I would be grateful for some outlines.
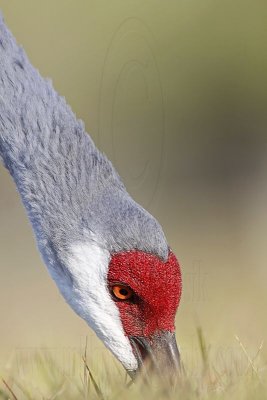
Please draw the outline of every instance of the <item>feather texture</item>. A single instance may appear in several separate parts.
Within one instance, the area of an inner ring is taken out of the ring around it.
[[[107,158],[97,149],[89,136],[85,131],[83,123],[77,119],[63,98],[56,93],[50,81],[42,78],[38,72],[29,62],[22,48],[18,45],[0,17],[0,157],[14,179],[33,226],[40,249],[45,258],[49,258],[55,268],[65,269],[61,255],[74,239],[83,241],[84,231],[92,232],[99,245],[110,252],[136,249],[155,254],[164,259],[168,257],[168,247],[162,230],[158,222],[129,196],[117,173]]]

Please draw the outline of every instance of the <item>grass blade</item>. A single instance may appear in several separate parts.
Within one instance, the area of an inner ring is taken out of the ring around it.
[[[87,370],[89,374],[89,376],[92,382],[96,392],[98,396],[101,400],[104,400],[104,397],[102,392],[94,378],[90,369],[88,365],[87,364],[86,360],[83,356],[82,358],[84,363]]]
[[[6,381],[2,378],[2,381],[3,383],[6,387],[12,396],[14,400],[18,400],[18,399],[11,388],[10,387]]]

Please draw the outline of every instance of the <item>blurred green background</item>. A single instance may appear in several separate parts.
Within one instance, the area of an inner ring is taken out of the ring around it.
[[[184,359],[194,365],[196,326],[201,324],[207,340],[219,357],[221,353],[240,351],[233,335],[238,334],[253,356],[267,332],[267,265],[267,112],[267,2],[258,0],[214,1],[105,0],[83,1],[0,0],[0,8],[10,29],[25,49],[31,61],[45,77],[50,77],[59,93],[65,97],[79,118],[84,120],[88,131],[100,149],[106,153],[118,170],[133,197],[157,217],[181,263],[184,280],[184,292],[177,318],[177,334]],[[2,166],[0,173],[0,365],[7,365],[10,355],[44,346],[59,351],[79,347],[87,334],[93,337],[84,322],[75,315],[64,302],[41,262],[28,221],[13,183]]]

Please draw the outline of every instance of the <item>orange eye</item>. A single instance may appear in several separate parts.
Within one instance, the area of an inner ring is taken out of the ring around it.
[[[117,285],[112,286],[112,292],[115,297],[120,300],[126,300],[130,299],[133,295],[133,291],[130,287],[123,285],[119,284],[115,284]]]

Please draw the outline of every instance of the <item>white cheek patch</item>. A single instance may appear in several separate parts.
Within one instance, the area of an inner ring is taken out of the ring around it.
[[[133,353],[129,340],[125,335],[120,318],[119,311],[109,294],[107,287],[107,276],[110,257],[110,253],[93,242],[79,243],[72,245],[69,251],[70,256],[67,261],[68,268],[73,278],[73,286],[63,289],[62,291],[67,301],[76,312],[79,315],[84,319],[97,335],[118,359],[122,363],[126,369],[133,370],[137,369],[137,361]]]

